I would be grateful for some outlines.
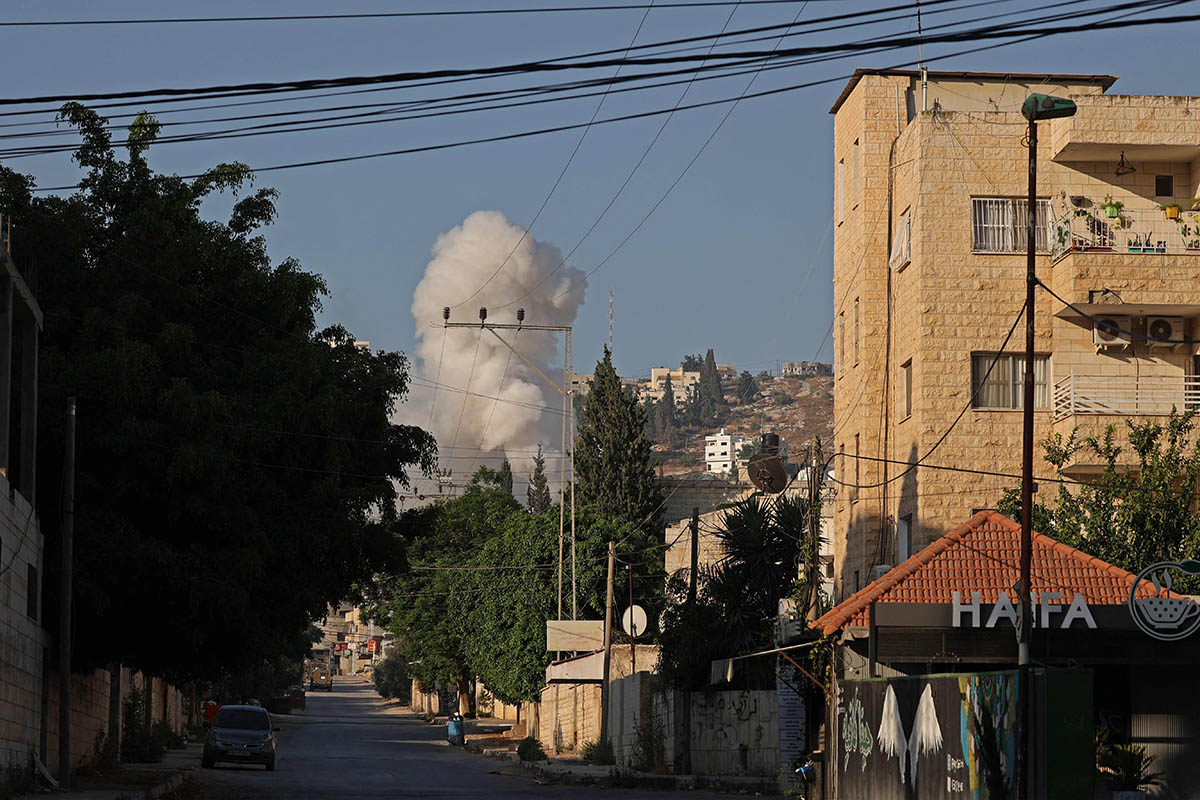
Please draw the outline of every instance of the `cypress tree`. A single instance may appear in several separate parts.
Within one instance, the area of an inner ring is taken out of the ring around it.
[[[583,406],[579,421],[575,458],[576,488],[584,504],[593,504],[605,513],[625,518],[637,524],[657,522],[663,499],[651,463],[651,445],[645,434],[646,413],[631,393],[625,391],[611,363],[611,353],[606,346],[603,359],[597,363],[591,390]]]
[[[527,501],[530,513],[540,514],[548,510],[551,505],[551,498],[545,468],[545,460],[542,454],[542,448],[539,442],[537,453],[534,460],[534,471],[531,476],[527,490]]]
[[[502,463],[497,473],[497,486],[508,495],[512,495],[513,485],[513,474],[511,465],[507,458]]]
[[[713,350],[709,348],[701,367],[697,391],[700,401],[700,411],[703,418],[708,419],[715,415],[724,404],[724,399],[719,375],[716,368],[716,364]]]

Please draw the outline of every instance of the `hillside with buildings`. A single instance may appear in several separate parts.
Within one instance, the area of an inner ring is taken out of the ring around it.
[[[818,435],[825,444],[831,441],[833,425],[833,377],[826,374],[771,376],[763,374],[756,379],[758,385],[753,397],[740,400],[735,385],[722,381],[726,405],[718,409],[713,420],[696,425],[682,423],[668,442],[664,441],[651,430],[651,437],[655,440],[654,453],[660,459],[661,474],[678,476],[729,475],[737,455],[743,463],[756,447],[760,433],[773,432],[780,436],[782,452],[795,451]],[[736,473],[744,480],[744,469],[739,468]]]

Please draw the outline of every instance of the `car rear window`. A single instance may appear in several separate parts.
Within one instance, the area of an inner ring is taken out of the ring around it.
[[[246,709],[223,709],[218,712],[213,724],[214,727],[232,729],[258,730],[265,731],[270,729],[269,716],[263,711],[257,711]]]

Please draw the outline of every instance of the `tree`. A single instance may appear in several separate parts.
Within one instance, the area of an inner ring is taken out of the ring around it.
[[[530,514],[542,514],[551,507],[551,497],[548,485],[548,481],[545,470],[545,460],[542,453],[542,447],[539,442],[537,453],[534,460],[534,471],[531,476],[527,490],[527,501]]]
[[[407,671],[407,656],[398,648],[393,648],[385,658],[376,665],[372,673],[372,679],[378,694],[385,699],[392,700],[409,701],[411,694],[411,683]]]
[[[481,464],[472,475],[467,484],[466,489],[466,493],[477,493],[487,489],[498,489],[502,487],[501,477],[499,471]]]
[[[677,423],[674,389],[669,374],[664,381],[662,397],[650,407],[649,414],[651,421],[651,425],[656,441],[670,448],[674,445]]]
[[[737,392],[738,399],[742,403],[748,403],[753,401],[758,391],[758,384],[753,375],[747,370],[743,370],[739,377]]]
[[[710,662],[769,647],[774,639],[774,625],[780,599],[792,595],[797,583],[798,562],[808,539],[809,506],[806,498],[782,495],[768,501],[756,494],[729,507],[715,533],[723,551],[722,558],[697,576],[698,591],[695,603],[685,600],[686,575],[673,575],[667,594],[676,601],[666,607],[661,635],[660,671],[669,685],[692,691],[708,686]],[[749,661],[735,682],[744,688],[762,687],[774,681],[769,662]]]
[[[126,160],[114,152],[105,119],[73,102],[59,116],[79,129],[83,141],[74,157],[84,171],[79,191],[68,197],[31,197],[32,180],[0,168],[0,208],[19,230],[18,267],[42,263],[38,299],[46,318],[41,338],[38,507],[47,543],[45,584],[57,585],[59,510],[66,397],[78,397],[75,541],[74,668],[84,670],[119,660],[138,670],[178,679],[208,679],[252,667],[285,651],[326,609],[380,569],[404,563],[395,535],[397,487],[408,485],[408,468],[432,469],[434,440],[418,428],[394,425],[389,419],[408,388],[408,361],[399,353],[361,351],[342,327],[317,329],[316,317],[326,284],[292,259],[273,264],[258,229],[275,218],[275,189],[248,190],[253,176],[245,164],[221,164],[190,180],[153,173],[144,158],[159,125],[143,113],[129,127]],[[221,190],[239,194],[226,223],[201,217],[203,201]],[[113,619],[137,608],[137,625],[113,625]],[[53,592],[43,618],[57,620]]]
[[[681,362],[681,369],[686,372],[698,372],[702,367],[704,358],[698,354],[694,355],[685,355]]]
[[[1102,436],[1079,439],[1076,430],[1066,437],[1056,433],[1041,441],[1046,460],[1058,471],[1059,483],[1054,506],[1034,503],[1033,528],[1101,559],[1135,573],[1157,561],[1200,558],[1200,515],[1196,510],[1197,491],[1200,487],[1200,443],[1192,440],[1197,410],[1171,413],[1164,425],[1152,420],[1138,423],[1126,421],[1129,445],[1135,457],[1132,469],[1121,460],[1123,450],[1115,442],[1115,427],[1110,425]],[[1064,480],[1063,470],[1081,449],[1098,458],[1103,467],[1099,476],[1078,484]],[[1003,513],[1020,520],[1020,489],[1008,489],[998,506]]]
[[[513,474],[511,465],[507,458],[502,462],[497,475],[500,489],[511,495],[513,491]]]
[[[576,486],[583,503],[594,505],[603,512],[623,517],[640,525],[656,525],[663,499],[651,463],[651,445],[645,434],[645,412],[630,392],[625,391],[612,365],[610,351],[605,347],[603,358],[596,365],[592,387],[580,414],[575,458]]]

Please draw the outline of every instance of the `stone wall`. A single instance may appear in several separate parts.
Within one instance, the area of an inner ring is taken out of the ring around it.
[[[676,525],[682,520],[690,519],[692,508],[699,508],[701,515],[710,512],[718,506],[747,496],[755,490],[749,483],[734,483],[722,480],[705,480],[681,479],[666,477],[659,480],[659,485],[665,499],[662,519],[668,526]]]
[[[41,627],[40,578],[45,572],[42,562],[43,538],[38,522],[30,506],[20,494],[10,492],[7,480],[0,476],[0,768],[12,762],[24,765],[30,751],[38,751],[41,734],[42,687],[45,653],[50,644],[47,634]],[[36,579],[35,585],[28,584],[31,577]]]

